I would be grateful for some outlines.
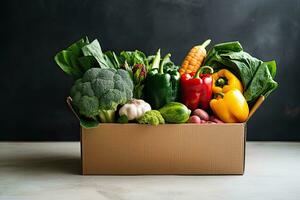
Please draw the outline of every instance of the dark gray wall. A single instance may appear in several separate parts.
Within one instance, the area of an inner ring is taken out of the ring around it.
[[[118,51],[123,50],[138,49],[152,54],[160,47],[164,53],[171,52],[174,60],[179,64],[190,47],[201,42],[207,38],[213,39],[213,43],[236,40],[241,42],[245,50],[259,58],[266,60],[276,59],[278,66],[278,74],[276,78],[280,85],[279,89],[270,96],[248,124],[248,140],[300,140],[300,93],[299,75],[300,71],[299,61],[300,43],[300,0],[294,0],[285,1],[279,0],[228,0],[224,1],[200,0],[153,0],[149,1],[135,0],[105,0],[101,1],[95,0],[33,0],[23,1],[12,0],[2,2],[1,34],[2,38],[1,59],[0,101],[1,109],[0,119],[1,123],[0,140],[79,140],[79,126],[77,121],[66,105],[65,100],[73,81],[61,72],[52,59],[55,53],[81,37],[87,35],[91,38],[98,38],[105,50],[112,49]]]

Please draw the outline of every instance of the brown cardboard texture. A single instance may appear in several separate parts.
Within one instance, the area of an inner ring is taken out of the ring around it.
[[[246,123],[205,124],[167,124],[155,126],[135,124],[113,124],[105,123],[91,129],[81,128],[81,146],[82,172],[84,175],[117,174],[243,174],[245,165],[245,153]],[[261,96],[250,111],[249,119],[265,99]],[[71,101],[68,97],[67,101],[72,110]]]

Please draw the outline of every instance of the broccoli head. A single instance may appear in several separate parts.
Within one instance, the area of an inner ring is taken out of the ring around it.
[[[92,68],[85,72],[82,78],[77,80],[74,84],[71,90],[70,94],[72,98],[72,103],[80,115],[90,119],[102,122],[114,122],[115,111],[116,111],[118,105],[124,104],[132,98],[133,92],[133,83],[128,72],[122,69],[114,70],[116,69],[110,69]]]

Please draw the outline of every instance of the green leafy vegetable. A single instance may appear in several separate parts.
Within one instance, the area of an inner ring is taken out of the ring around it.
[[[143,52],[136,50],[134,51],[123,51],[121,52],[119,58],[121,66],[125,64],[125,61],[129,66],[133,66],[137,64],[143,64],[148,70],[148,61],[146,56]]]
[[[149,68],[148,60],[146,56],[143,52],[137,50],[135,51],[122,51],[118,59],[121,67],[130,73],[134,84],[133,95],[134,98],[139,99],[143,98],[144,83],[146,76],[147,72]]]
[[[86,56],[91,56],[95,58],[99,64],[101,68],[111,68],[112,66],[107,62],[107,58],[105,56],[102,52],[101,47],[97,39],[94,40],[94,41],[89,44],[88,44],[83,47],[82,46],[82,51],[85,57]]]
[[[75,79],[81,78],[85,72],[91,68],[95,67],[108,68],[114,68],[114,65],[110,61],[110,60],[106,55],[102,53],[101,47],[97,39],[90,43],[87,37],[76,42],[66,49],[61,51],[55,55],[55,61],[62,70],[67,74],[71,76]]]
[[[64,50],[60,52],[55,56],[55,61],[64,72],[69,75],[76,79],[82,76],[82,71],[81,69],[76,62],[76,56],[72,52],[67,50]]]
[[[174,63],[170,60],[170,56],[164,59],[164,60],[160,57],[152,55],[147,57],[143,52],[136,50],[134,51],[122,51],[119,56],[118,59],[114,57],[113,57],[110,52],[110,60],[118,60],[119,62],[119,66],[124,69],[130,73],[134,84],[133,97],[137,99],[143,99],[144,95],[145,79],[149,71],[156,68],[157,68],[157,70],[162,62],[164,72],[169,73],[167,72],[174,71],[178,71],[179,67],[174,65]],[[158,55],[160,55],[160,50],[158,50]]]
[[[96,59],[92,56],[82,56],[84,57],[79,57],[78,60],[80,64],[82,71],[85,72],[89,69],[97,66],[98,67],[99,65]],[[80,78],[82,76],[81,74]]]
[[[253,57],[248,53],[243,51],[242,45],[238,42],[228,42],[215,45],[208,53],[203,65],[207,65],[212,67],[216,71],[217,71],[223,68],[229,69],[231,71],[242,81],[244,89],[244,96],[248,102],[252,102],[256,100],[259,96],[263,95],[266,97],[273,91],[277,88],[278,85],[273,79],[276,73],[276,65],[275,61],[265,62]]]
[[[138,99],[142,99],[144,95],[143,93],[144,89],[144,82],[146,77],[146,73],[147,73],[145,65],[141,64],[135,64],[132,68],[132,76],[134,84],[133,94],[134,98]]]
[[[105,55],[107,58],[107,62],[108,62],[112,63],[109,65],[114,66],[112,67],[116,69],[120,68],[120,63],[119,59],[116,54],[112,51],[108,51],[104,53],[106,54]]]
[[[72,104],[77,112],[79,117],[85,126],[97,126],[99,122],[105,123],[106,122],[115,122],[115,112],[118,105],[125,103],[132,98],[133,83],[127,71],[121,69],[115,70],[116,69],[111,69],[91,68],[84,74],[82,78],[77,80],[71,89],[70,94],[73,100]]]
[[[274,72],[274,65],[275,67],[275,71],[276,71],[276,65],[275,61],[270,61],[272,62],[265,62],[260,65],[248,88],[244,93],[244,95],[247,101],[250,101],[257,98],[262,94],[266,97],[274,90],[278,87],[278,83],[273,80],[274,76],[276,72]],[[272,72],[273,72],[273,76],[272,77]]]

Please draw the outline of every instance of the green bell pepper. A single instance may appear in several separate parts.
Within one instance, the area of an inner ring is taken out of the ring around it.
[[[178,101],[180,94],[180,74],[175,66],[170,66],[166,63],[169,63],[171,54],[166,55],[161,62],[156,62],[160,60],[160,49],[157,53],[153,63],[152,69],[148,72],[145,83],[145,100],[151,105],[152,109],[158,109],[170,102],[174,101]],[[159,65],[159,68],[156,66]]]

